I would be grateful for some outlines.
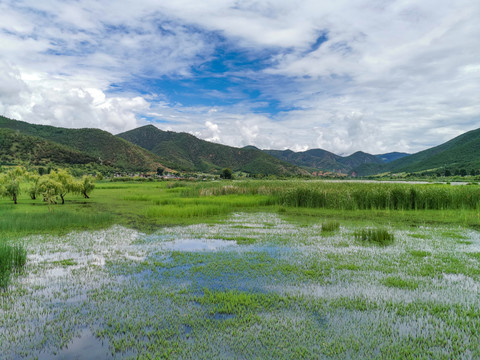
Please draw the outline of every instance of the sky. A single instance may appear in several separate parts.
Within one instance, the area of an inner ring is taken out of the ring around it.
[[[395,151],[413,153],[442,143],[465,132],[480,127],[480,0],[343,0],[329,1],[307,0],[135,0],[0,0],[0,115],[32,123],[74,128],[86,127],[100,128],[115,134],[151,123],[163,130],[187,132],[206,140],[238,147],[253,145],[263,149],[290,149],[296,151],[321,148],[344,156],[359,150],[375,154]]]

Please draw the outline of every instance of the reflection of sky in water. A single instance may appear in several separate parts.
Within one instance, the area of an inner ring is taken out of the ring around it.
[[[232,247],[237,246],[236,241],[231,241],[215,239],[206,239],[202,238],[198,239],[194,238],[187,239],[179,239],[172,241],[168,241],[160,243],[160,247],[165,250],[174,251],[185,251],[189,252],[202,251],[216,251],[228,247]]]
[[[67,360],[94,360],[92,359],[105,360],[118,358],[118,356],[114,357],[109,349],[108,341],[104,340],[104,341],[94,336],[89,329],[83,329],[78,336],[75,336],[69,343],[66,348],[61,349],[57,351],[56,355],[42,353],[38,356],[38,360],[54,360],[58,359]]]

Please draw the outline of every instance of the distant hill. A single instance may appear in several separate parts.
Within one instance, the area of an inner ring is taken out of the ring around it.
[[[443,144],[411,155],[394,161],[386,165],[386,170],[393,172],[415,172],[442,168],[446,168],[451,170],[462,169],[470,170],[471,169],[480,169],[480,129],[476,129],[463,134]]]
[[[37,137],[52,142],[63,145],[73,151],[81,152],[91,157],[94,161],[128,171],[140,171],[155,170],[159,167],[164,167],[158,157],[142,148],[102,130],[85,128],[81,129],[70,129],[50,126],[36,125],[25,122],[10,119],[0,116],[0,128],[15,130],[19,134]]]
[[[340,156],[322,149],[313,149],[302,152],[294,152],[290,150],[265,150],[263,151],[277,158],[305,168],[311,171],[316,170],[332,172],[343,174],[349,174],[357,167],[363,164],[371,163],[376,164],[380,164],[384,162],[376,156],[359,151],[349,156],[345,157]]]
[[[307,172],[293,165],[277,159],[257,149],[251,147],[239,148],[213,143],[199,139],[189,133],[178,133],[170,131],[163,131],[152,125],[148,125],[119,134],[117,136],[146,149],[166,160],[167,165],[183,171],[191,171],[212,172],[228,167],[235,171],[242,171],[253,174],[282,175],[307,174]]]
[[[25,135],[14,130],[8,129],[0,129],[0,164],[7,165],[14,165],[26,162],[36,165],[46,165],[50,163],[62,165],[69,164],[77,164],[98,163],[98,159],[82,152],[70,148],[66,146],[45,140],[38,137]]]
[[[264,152],[275,157],[276,158],[290,163],[299,166],[309,169],[314,170],[333,171],[331,172],[345,173],[348,171],[348,167],[347,167],[339,161],[342,157],[321,149],[314,149],[302,152],[295,152],[291,150],[264,150]]]
[[[400,152],[393,152],[389,153],[376,155],[374,155],[383,161],[381,162],[388,163],[396,160],[410,155],[411,154]]]
[[[346,157],[342,157],[339,161],[344,164],[348,166],[350,167],[348,168],[354,169],[359,166],[363,164],[382,164],[384,161],[376,156],[374,155],[358,151],[351,155]]]

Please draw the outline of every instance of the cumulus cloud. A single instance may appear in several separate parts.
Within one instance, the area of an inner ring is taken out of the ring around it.
[[[194,0],[159,2],[149,0],[104,2],[81,0],[71,2],[56,0],[5,0],[0,5],[0,39],[3,59],[0,63],[0,112],[7,116],[32,122],[71,127],[98,127],[115,133],[133,128],[150,121],[165,129],[190,132],[208,140],[236,146],[255,145],[262,148],[303,150],[318,147],[344,155],[359,150],[377,153],[395,150],[413,152],[438,144],[478,126],[480,115],[480,48],[477,43],[480,36],[480,3],[469,0],[450,1],[442,0],[373,2],[369,0],[324,2],[313,0],[294,2],[287,0],[268,1]],[[168,78],[171,82],[187,80],[196,81],[208,76],[215,78],[200,94],[209,101],[185,104],[181,92],[191,91],[194,99],[196,89],[156,86],[155,81]],[[245,53],[247,57],[240,67],[231,59],[221,64],[226,69],[213,75],[204,73],[205,64],[219,60],[218,54],[229,49]]]

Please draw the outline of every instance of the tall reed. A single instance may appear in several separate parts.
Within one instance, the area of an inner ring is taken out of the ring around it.
[[[27,254],[25,249],[24,249],[23,245],[17,244],[11,245],[3,243],[0,243],[0,289],[4,289],[8,287],[10,280],[11,274],[20,272],[24,267],[26,263]]]

